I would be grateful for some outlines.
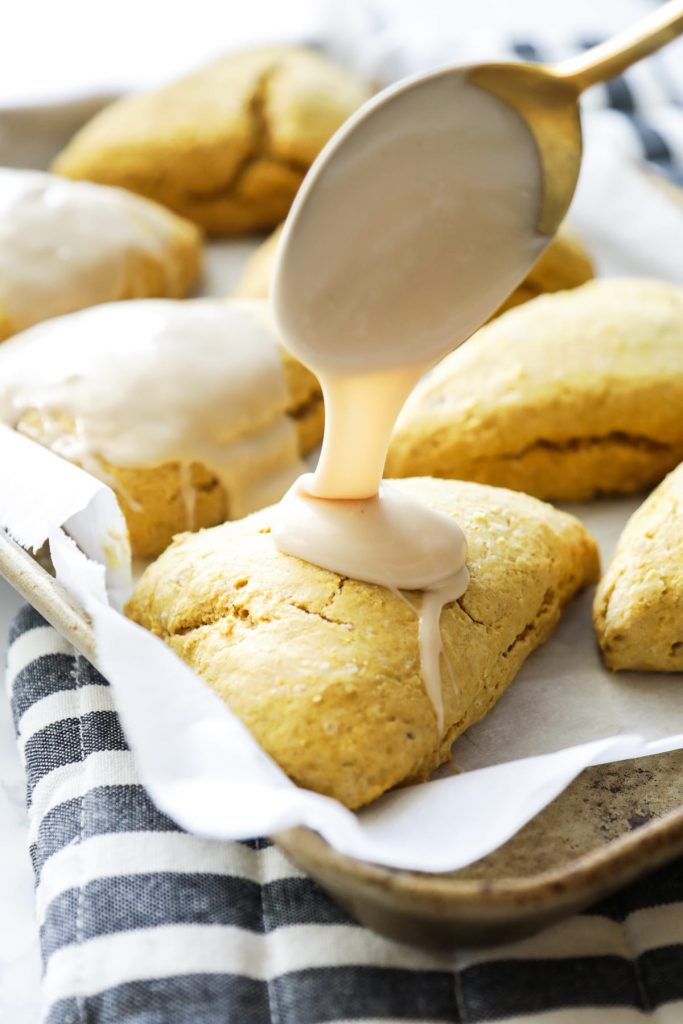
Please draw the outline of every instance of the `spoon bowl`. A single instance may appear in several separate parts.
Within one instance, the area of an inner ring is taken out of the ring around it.
[[[466,339],[494,311],[523,278],[552,236],[538,229],[542,212],[543,174],[536,137],[520,112],[494,93],[472,82],[473,67],[459,66],[408,79],[378,95],[345,124],[315,161],[292,207],[281,238],[271,288],[275,314],[289,348],[308,365],[341,373],[377,373],[399,366],[428,365]]]
[[[279,243],[271,289],[274,311],[287,346],[309,366],[350,374],[383,372],[392,367],[429,364],[459,345],[483,323],[526,275],[556,231],[571,202],[581,165],[582,144],[578,97],[584,89],[617,73],[683,33],[683,0],[671,0],[615,38],[555,67],[513,63],[497,63],[451,67],[405,80],[379,94],[356,113],[329,142],[311,168],[292,207]]]

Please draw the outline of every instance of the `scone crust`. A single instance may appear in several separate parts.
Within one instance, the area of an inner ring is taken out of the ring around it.
[[[233,234],[273,227],[283,219],[308,167],[329,137],[369,95],[368,89],[353,75],[310,50],[293,47],[270,47],[231,55],[202,70],[153,93],[123,98],[101,112],[77,134],[55,161],[52,169],[66,176],[119,185],[159,201],[216,234]]]
[[[270,279],[277,247],[282,231],[281,225],[265,239],[252,254],[245,265],[244,269],[232,293],[232,297],[250,299],[266,299],[269,295],[269,289]]]
[[[540,295],[575,288],[593,279],[594,269],[591,258],[580,240],[567,228],[562,226],[553,240],[519,286],[514,290],[494,315],[498,316],[507,310],[524,303]]]
[[[632,516],[621,535],[614,557],[597,589],[593,611],[595,632],[607,666],[615,670],[627,669],[672,672],[683,672],[683,463],[663,481]]]
[[[183,298],[191,291],[200,276],[202,265],[202,234],[195,224],[165,209],[159,209],[166,220],[167,232],[165,252],[161,258],[141,248],[131,253],[125,284],[121,294],[115,298],[123,300],[138,298]]]
[[[584,500],[602,493],[631,493],[657,482],[683,458],[683,287],[647,280],[601,279],[566,292],[543,296],[494,320],[440,364],[417,387],[396,427],[387,462],[387,474],[397,476],[420,474],[469,479],[523,490],[542,498]]]
[[[398,484],[459,521],[468,536],[471,583],[464,597],[444,610],[441,621],[444,650],[442,667],[446,730],[442,737],[421,677],[415,612],[397,593],[349,579],[277,552],[269,534],[274,510],[269,508],[240,521],[181,537],[145,572],[126,610],[129,616],[164,639],[236,711],[271,757],[300,785],[335,797],[351,808],[362,806],[397,784],[423,780],[447,758],[455,737],[485,714],[508,685],[529,653],[549,636],[569,598],[599,572],[595,543],[577,520],[527,496],[468,483],[421,479]]]
[[[109,202],[118,193],[121,198],[121,217],[130,222],[139,234],[137,245],[132,242],[122,249],[119,243],[112,243],[111,266],[106,276],[106,294],[91,294],[88,300],[73,301],[73,296],[61,296],[58,309],[45,310],[45,301],[37,292],[35,298],[35,313],[29,323],[17,323],[0,297],[0,342],[27,327],[58,315],[63,315],[104,302],[148,298],[183,298],[191,291],[201,274],[203,254],[202,234],[196,225],[159,205],[139,197],[131,197],[116,189],[107,197]],[[11,296],[6,294],[4,302],[11,307]],[[147,236],[153,237],[155,244],[150,247]]]

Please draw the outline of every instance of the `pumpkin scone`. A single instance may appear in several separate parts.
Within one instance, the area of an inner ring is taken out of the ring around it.
[[[269,284],[278,242],[282,232],[282,224],[262,242],[250,257],[245,265],[243,272],[231,294],[234,297],[252,299],[268,298],[269,294]]]
[[[495,315],[499,315],[507,309],[527,301],[542,293],[559,291],[580,286],[593,278],[593,267],[589,256],[580,241],[567,228],[563,227],[522,282],[505,301]],[[269,281],[281,226],[258,247],[249,260],[232,294],[236,297],[251,298],[264,298],[268,296]]]
[[[154,296],[180,298],[190,290],[199,275],[201,264],[201,235],[195,226],[154,203],[120,190],[87,183],[68,182],[56,176],[35,171],[0,168],[0,341],[40,321],[103,302]]]
[[[284,218],[306,171],[326,141],[356,108],[369,97],[369,89],[352,74],[309,49],[290,47],[272,47],[233,54],[204,69],[155,92],[127,97],[110,105],[85,126],[54,161],[53,170],[66,176],[118,185],[154,199],[203,226],[211,234],[235,234],[273,227]]]
[[[683,672],[683,463],[663,481],[632,516],[621,535],[614,557],[597,589],[593,610],[595,631],[607,666],[615,670],[628,669]]]
[[[201,299],[184,301],[150,300],[102,305],[40,324],[8,340],[0,349],[0,420],[91,472],[114,488],[127,521],[133,555],[152,558],[166,547],[176,532],[235,518],[278,499],[302,469],[299,456],[320,440],[322,429],[322,401],[316,380],[280,348],[265,303]]]
[[[400,487],[457,520],[468,536],[470,584],[462,598],[442,610],[442,683],[446,728],[441,732],[421,674],[415,603],[420,597],[349,579],[278,552],[270,535],[275,509],[265,509],[243,520],[180,537],[144,572],[126,609],[129,616],[165,640],[233,709],[272,758],[300,785],[334,797],[352,809],[362,806],[396,785],[423,780],[448,759],[453,740],[492,708],[530,653],[549,637],[570,597],[598,574],[598,555],[593,539],[577,519],[526,495],[469,483],[427,479],[399,481]]]
[[[580,240],[566,227],[562,226],[553,240],[548,246],[520,284],[503,303],[494,315],[498,316],[509,309],[527,302],[540,295],[576,288],[593,279],[594,269],[590,256]]]
[[[605,493],[631,493],[657,482],[683,458],[683,287],[650,280],[600,279],[570,291],[543,296],[506,313],[477,332],[466,344],[451,354],[418,384],[399,418],[387,459],[387,476],[427,475],[474,480],[519,489],[542,498],[581,500]]]

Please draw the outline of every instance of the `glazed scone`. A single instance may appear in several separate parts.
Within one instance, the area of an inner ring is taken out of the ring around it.
[[[544,252],[523,281],[505,301],[495,315],[499,315],[507,309],[530,300],[539,294],[573,288],[585,283],[593,277],[593,269],[590,257],[578,239],[567,228],[562,227],[553,241]],[[233,292],[233,297],[252,298],[265,298],[268,294],[269,281],[277,245],[281,232],[281,226],[263,242],[250,258]]]
[[[629,520],[621,536],[613,559],[597,589],[593,612],[595,632],[607,666],[615,670],[625,669],[683,672],[683,463],[652,492]]]
[[[154,199],[201,225],[212,234],[235,234],[273,227],[284,218],[304,175],[320,149],[345,119],[370,96],[368,89],[356,77],[309,49],[289,47],[274,47],[233,54],[200,71],[155,92],[124,98],[103,110],[79,132],[54,162],[53,169],[64,176],[118,185]]]
[[[420,479],[399,482],[400,487],[456,519],[467,535],[471,583],[461,600],[445,607],[440,621],[443,641],[442,674],[445,727],[442,735],[421,675],[416,612],[397,592],[342,577],[277,551],[269,534],[275,510],[269,508],[237,522],[179,537],[143,575],[127,608],[127,615],[165,640],[231,707],[270,755],[297,784],[337,798],[351,809],[362,806],[398,784],[424,780],[447,759],[455,737],[486,714],[513,679],[526,657],[549,636],[573,593],[598,575],[596,544],[578,520],[528,496],[469,483]]]
[[[87,183],[70,182],[42,172],[0,168],[0,340],[43,320],[104,302],[156,296],[178,298],[186,294],[197,280],[201,265],[201,236],[195,226],[158,205],[120,190]]]
[[[600,279],[570,291],[540,297],[492,321],[449,356],[418,384],[398,421],[387,460],[387,476],[429,475],[473,480],[519,489],[542,498],[582,500],[602,493],[633,493],[658,481],[683,458],[683,287],[650,280]]]
[[[322,401],[316,380],[281,349],[264,303],[201,299],[184,301],[148,300],[102,305],[41,324],[8,340],[0,349],[0,420],[90,471],[115,489],[127,522],[134,556],[151,558],[165,548],[175,533],[236,518],[278,499],[302,469],[299,456],[320,440],[322,429]]]

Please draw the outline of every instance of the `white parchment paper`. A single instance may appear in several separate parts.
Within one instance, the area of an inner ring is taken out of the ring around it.
[[[0,428],[0,524],[26,547],[37,548],[48,538],[58,578],[93,619],[100,669],[111,682],[126,735],[136,755],[141,777],[158,806],[185,828],[207,836],[230,839],[254,837],[301,823],[313,827],[341,852],[393,866],[433,871],[456,869],[482,857],[506,841],[589,765],[683,747],[683,679],[680,675],[612,674],[603,669],[590,623],[591,592],[581,596],[571,605],[550,642],[531,657],[497,707],[454,745],[453,766],[431,782],[390,793],[357,815],[334,801],[296,787],[266,755],[230,711],[161,641],[126,620],[118,611],[130,587],[130,568],[123,521],[112,491],[95,479],[7,428]],[[624,160],[615,161],[607,141],[590,137],[586,161],[573,211],[574,219],[604,273],[647,274],[682,282],[683,210]],[[625,522],[639,500],[608,500],[570,509],[581,516],[600,541],[606,562]],[[209,291],[227,293],[247,248],[222,245],[209,254]]]
[[[589,595],[569,609],[558,635],[530,661],[491,716],[455,744],[454,762],[468,771],[389,794],[356,816],[331,799],[297,788],[257,745],[243,725],[170,649],[146,631],[126,620],[108,600],[106,580],[113,568],[85,555],[60,526],[59,519],[77,527],[87,520],[93,550],[105,550],[110,535],[121,526],[110,490],[85,474],[6,429],[0,430],[0,492],[5,496],[0,511],[3,521],[19,539],[26,534],[11,529],[12,493],[18,494],[17,511],[25,509],[27,495],[42,496],[40,525],[31,524],[32,544],[46,531],[58,579],[91,616],[95,631],[99,666],[112,685],[126,734],[135,752],[141,776],[157,805],[187,829],[216,838],[247,838],[303,823],[318,830],[340,851],[389,865],[435,871],[463,866],[498,847],[551,800],[587,765],[683,747],[683,706],[679,677],[613,677],[601,668],[589,625]],[[587,520],[601,521],[612,538],[635,503],[622,501],[587,510]],[[63,486],[81,475],[80,485],[67,492]]]

